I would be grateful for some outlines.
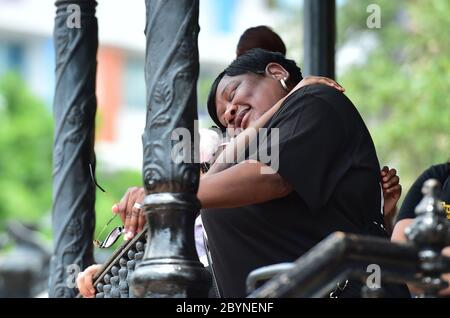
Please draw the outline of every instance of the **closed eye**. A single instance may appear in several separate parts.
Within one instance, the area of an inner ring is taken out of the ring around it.
[[[231,103],[233,99],[235,94],[235,90],[234,90],[229,94],[228,101],[229,102]]]
[[[233,88],[235,89],[232,89],[228,96],[228,102],[230,102],[231,103],[235,96],[237,87],[239,86],[237,85]]]

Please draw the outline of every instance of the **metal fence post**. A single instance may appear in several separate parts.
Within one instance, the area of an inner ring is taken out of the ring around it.
[[[198,149],[193,142],[194,135],[199,135],[193,121],[197,119],[197,103],[196,89],[199,67],[198,46],[197,42],[199,29],[198,22],[199,0],[146,0],[147,15],[146,30],[147,37],[145,71],[147,90],[147,114],[146,127],[143,136],[144,158],[143,171],[144,183],[147,195],[144,204],[149,226],[148,234],[148,243],[143,260],[134,273],[132,279],[132,290],[139,297],[206,297],[209,289],[209,275],[198,259],[195,248],[194,237],[194,221],[200,205],[196,195],[199,182],[199,164],[194,162]],[[183,152],[173,151],[173,146],[181,141],[176,137],[174,141],[172,135],[177,128],[186,133],[184,139],[188,162],[178,162],[183,156]]]
[[[53,160],[53,199],[52,216],[54,247],[50,268],[49,297],[75,297],[75,281],[77,272],[93,263],[92,239],[95,225],[95,187],[90,179],[89,163],[95,172],[94,134],[96,106],[95,89],[98,39],[97,35],[98,31],[95,9],[97,4],[95,0],[57,0],[56,5],[57,9],[54,28],[54,42],[56,54],[56,84],[54,102],[54,116],[55,122]]]

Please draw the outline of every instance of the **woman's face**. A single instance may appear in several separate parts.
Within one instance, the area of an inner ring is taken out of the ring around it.
[[[277,78],[268,74],[263,76],[251,73],[247,73],[242,75],[232,77],[225,75],[219,83],[216,93],[216,109],[218,118],[223,125],[228,128],[243,129],[247,128],[249,124],[257,120],[279,100],[285,96],[287,92],[282,87]]]

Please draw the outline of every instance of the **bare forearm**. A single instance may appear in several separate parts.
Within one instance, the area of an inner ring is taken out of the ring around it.
[[[285,196],[291,192],[292,188],[277,174],[261,174],[261,168],[266,167],[263,163],[245,161],[216,174],[202,177],[200,181],[198,196],[203,208],[230,208],[260,203],[268,201]]]
[[[391,211],[385,212],[384,216],[384,220],[386,228],[386,230],[389,236],[391,236],[393,233],[394,223],[394,219],[396,212],[396,208],[394,207],[395,208]]]

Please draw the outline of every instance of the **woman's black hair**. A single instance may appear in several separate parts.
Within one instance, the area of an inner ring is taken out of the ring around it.
[[[225,75],[233,77],[233,76],[237,76],[247,73],[252,73],[264,76],[265,74],[266,66],[270,63],[275,62],[282,66],[289,74],[288,85],[294,86],[302,80],[302,75],[300,69],[293,60],[286,59],[281,53],[273,52],[257,48],[251,50],[235,59],[224,71],[220,73],[213,83],[208,98],[207,105],[209,114],[218,127],[223,131],[226,129],[220,122],[217,116],[216,105],[215,101],[217,88],[221,80]]]

